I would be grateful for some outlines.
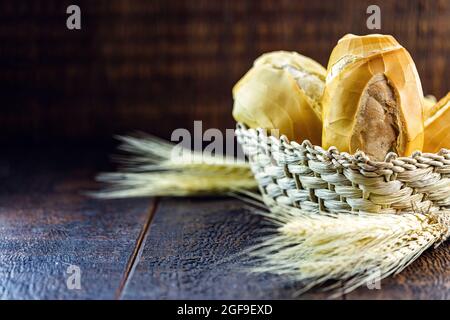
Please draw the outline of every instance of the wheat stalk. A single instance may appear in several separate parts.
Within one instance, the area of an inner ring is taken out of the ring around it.
[[[299,294],[328,280],[342,280],[343,291],[336,291],[335,295],[349,292],[358,287],[389,276],[398,273],[420,256],[422,252],[434,244],[439,244],[448,236],[449,228],[450,211],[432,212],[407,212],[400,214],[384,214],[356,213],[347,211],[331,214],[323,214],[313,213],[276,203],[270,198],[246,192],[244,193],[255,200],[263,201],[271,210],[262,214],[277,226],[276,232],[259,237],[259,243],[245,252],[251,256],[256,267],[251,268],[251,272],[268,272],[286,276],[291,279],[305,284]]]
[[[139,137],[122,136],[116,137],[123,143],[118,147],[129,154],[124,157],[116,157],[123,165],[121,171],[113,173],[104,173],[97,176],[97,180],[108,185],[104,190],[91,193],[92,196],[99,198],[123,198],[145,196],[183,196],[213,194],[222,194],[235,189],[257,189],[257,184],[247,163],[233,158],[207,155],[182,148],[155,137],[146,135]]]

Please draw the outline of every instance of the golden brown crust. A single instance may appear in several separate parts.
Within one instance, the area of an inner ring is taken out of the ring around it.
[[[425,121],[429,118],[430,118],[433,113],[435,112],[434,109],[437,103],[436,97],[432,95],[428,95],[424,97],[423,103],[424,113],[424,117]]]
[[[321,130],[322,126],[321,117],[320,98],[323,92],[326,70],[316,62],[297,53],[279,51],[266,54],[257,59],[253,66],[233,88],[233,96],[234,100],[233,115],[236,121],[241,122],[252,128],[278,129],[280,135],[286,135],[288,139],[300,142],[307,139],[316,144],[321,144]]]
[[[347,35],[339,41],[331,56],[327,71],[326,88],[322,99],[323,117],[323,130],[322,143],[325,148],[336,146],[339,150],[352,153],[356,152],[350,143],[362,99],[369,83],[375,77],[381,74],[385,77],[395,93],[399,132],[396,150],[400,155],[410,155],[413,151],[423,149],[423,111],[422,107],[423,95],[420,80],[414,62],[409,54],[392,36],[376,35],[363,36]]]
[[[439,100],[431,110],[429,114],[429,118],[425,122],[425,134],[424,151],[434,153],[439,152],[443,148],[450,149],[450,91],[446,96]]]

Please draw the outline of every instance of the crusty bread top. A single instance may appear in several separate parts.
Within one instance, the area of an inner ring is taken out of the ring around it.
[[[256,60],[253,67],[237,82],[232,91],[234,100],[233,115],[236,121],[241,122],[252,128],[270,129],[272,134],[276,135],[272,129],[277,129],[279,134],[287,136],[289,140],[294,140],[298,142],[308,139],[315,144],[321,144],[321,114],[320,101],[325,85],[324,81],[326,74],[326,69],[313,60],[293,52],[278,51],[265,54]]]
[[[303,92],[306,98],[316,114],[321,119],[322,110],[321,109],[320,102],[325,87],[326,69],[320,64],[312,59],[295,52],[281,51],[276,51],[272,52],[266,53],[256,59],[250,72],[256,75],[257,71],[251,71],[256,69],[269,68],[283,70],[287,71],[297,84],[299,89]],[[248,81],[253,77],[243,77],[233,88],[233,96],[236,96],[238,90]]]
[[[298,69],[315,75],[324,80],[326,76],[326,71],[324,67],[320,64],[312,59],[302,55],[296,52],[280,51],[275,51],[273,52],[265,53],[255,60],[254,65],[255,66],[266,64],[269,64],[280,68],[286,65],[289,65]]]
[[[444,110],[450,108],[450,92],[448,92],[446,96],[441,99],[432,107],[428,110],[427,114],[427,118],[425,122],[425,126],[429,125],[434,119],[438,113],[442,113],[443,111]]]
[[[360,58],[366,58],[370,56],[384,51],[388,51],[403,48],[392,35],[370,34],[372,35],[359,36],[352,34],[348,34],[341,38],[338,42],[331,54],[328,65],[328,70],[338,61],[347,56],[354,56]]]

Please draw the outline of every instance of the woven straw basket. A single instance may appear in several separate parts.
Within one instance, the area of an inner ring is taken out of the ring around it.
[[[393,153],[388,154],[384,162],[371,161],[362,151],[352,155],[345,153],[340,153],[335,147],[325,150],[306,141],[302,143],[290,142],[283,135],[280,139],[267,135],[265,130],[248,129],[245,125],[237,124],[236,136],[249,160],[254,175],[260,187],[262,193],[279,203],[317,212],[336,212],[347,210],[358,212],[383,213],[399,213],[404,211],[450,210],[450,150],[444,149],[437,154],[416,152],[410,157],[399,157]]]

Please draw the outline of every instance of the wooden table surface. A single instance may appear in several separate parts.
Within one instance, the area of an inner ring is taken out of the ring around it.
[[[83,149],[22,151],[1,150],[0,159],[0,298],[9,299],[291,299],[300,287],[276,276],[265,274],[256,275],[245,272],[245,259],[237,258],[235,254],[254,243],[254,231],[262,226],[261,217],[252,214],[237,200],[222,198],[151,199],[147,198],[120,200],[97,200],[84,196],[82,192],[99,187],[93,179],[97,172],[109,169],[108,151]],[[401,274],[382,281],[380,290],[359,289],[350,294],[344,295],[339,299],[450,299],[450,249],[447,242],[435,250],[429,250]],[[70,265],[79,266],[81,273],[81,289],[69,289],[67,285],[67,270]],[[305,299],[327,299],[330,294],[315,290],[299,297]]]

